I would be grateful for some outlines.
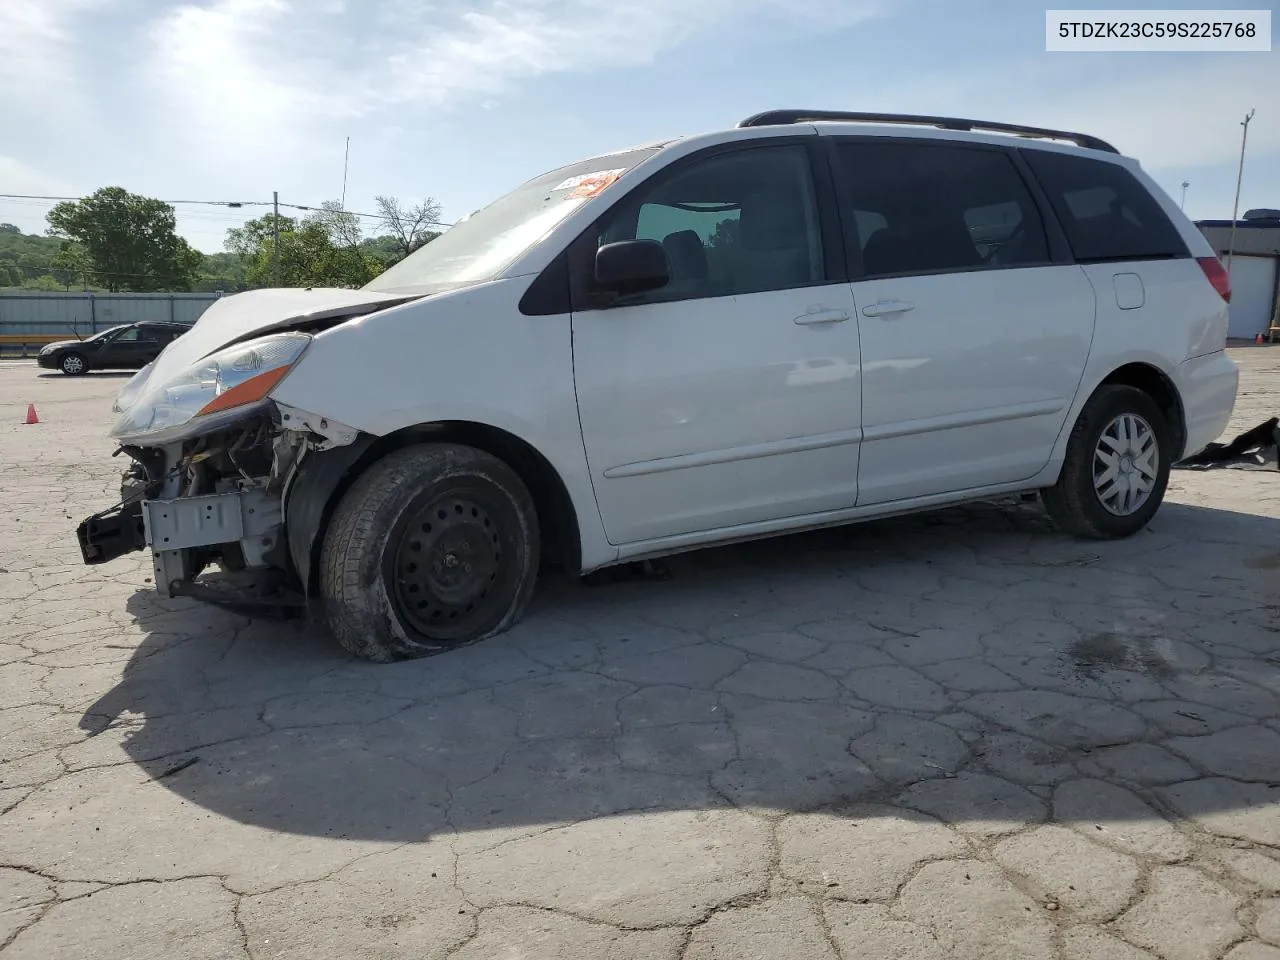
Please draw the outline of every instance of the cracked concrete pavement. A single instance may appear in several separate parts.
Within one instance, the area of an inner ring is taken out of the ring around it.
[[[1250,471],[1178,472],[1152,529],[1124,543],[1084,543],[1050,533],[1033,504],[988,504],[676,557],[671,581],[588,586],[544,581],[526,621],[505,636],[436,659],[383,666],[351,661],[317,628],[247,619],[152,593],[141,554],[97,569],[80,565],[73,529],[82,516],[111,504],[120,466],[103,435],[119,376],[44,377],[31,365],[0,365],[0,951],[7,958],[595,958],[756,958],[948,960],[1280,960],[1280,477]],[[1237,349],[1245,375],[1232,433],[1280,411],[1280,349]],[[20,425],[31,400],[43,423]]]

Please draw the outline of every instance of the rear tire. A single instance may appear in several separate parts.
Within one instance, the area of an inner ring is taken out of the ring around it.
[[[1166,491],[1173,452],[1171,431],[1163,412],[1148,394],[1132,386],[1104,385],[1086,403],[1070,435],[1062,471],[1056,484],[1040,492],[1047,512],[1057,529],[1072,535],[1096,539],[1115,539],[1130,536],[1145,527],[1158,510]]]
[[[523,482],[507,464],[483,451],[458,445],[424,444],[393,452],[369,468],[342,498],[325,533],[318,581],[329,626],[342,647],[359,657],[381,662],[432,655],[501,633],[519,619],[533,591],[541,551],[535,506]]]
[[[69,376],[79,376],[88,372],[89,366],[84,357],[80,353],[71,352],[62,357],[59,364],[62,373]]]

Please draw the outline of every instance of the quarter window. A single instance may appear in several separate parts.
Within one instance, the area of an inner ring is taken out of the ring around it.
[[[753,147],[703,159],[642,186],[605,219],[596,236],[597,245],[631,239],[657,240],[666,249],[671,269],[671,282],[661,289],[624,300],[626,304],[694,298],[726,296],[799,287],[826,281],[820,225],[808,152],[802,145]]]
[[[1024,157],[1043,187],[1063,228],[1076,260],[1083,262],[1096,262],[1188,256],[1188,251],[1181,237],[1156,200],[1129,171],[1119,164],[1044,150],[1024,150]]]
[[[1004,151],[920,143],[849,141],[837,145],[840,173],[853,214],[846,224],[849,247],[860,251],[865,276],[929,273],[1045,264],[1050,259],[1043,223],[1034,202],[1012,159]]]

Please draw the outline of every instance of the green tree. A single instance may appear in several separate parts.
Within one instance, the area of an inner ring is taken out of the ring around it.
[[[281,234],[293,232],[298,224],[296,220],[286,216],[277,217],[273,214],[267,214],[262,217],[246,221],[241,227],[228,229],[224,245],[226,249],[245,258],[252,258],[265,248],[269,250],[273,240],[274,225],[278,222]]]
[[[245,285],[253,287],[273,286],[296,287],[319,286],[357,287],[365,284],[384,269],[384,264],[364,248],[358,219],[345,211],[335,202],[329,202],[302,220],[268,214],[228,231],[225,247],[245,260]],[[276,226],[279,230],[277,247]]]
[[[21,285],[22,289],[54,292],[64,290],[63,285],[58,282],[54,277],[48,274],[44,274],[34,278],[24,280]]]
[[[402,246],[396,238],[390,235],[380,235],[366,238],[361,241],[360,248],[363,253],[378,263],[380,272],[394,264],[404,257]]]
[[[65,287],[76,285],[84,286],[95,271],[92,259],[82,245],[71,241],[63,241],[58,252],[53,258],[51,264],[51,274],[58,283]]]
[[[195,290],[203,292],[238,292],[247,288],[246,274],[247,258],[238,253],[230,251],[204,255],[201,273],[194,285]]]
[[[65,201],[56,205],[47,216],[52,236],[76,242],[83,248],[92,267],[92,277],[109,291],[131,290],[142,291],[189,290],[200,268],[202,255],[177,234],[173,208],[162,201],[130,193],[119,187],[107,187],[80,201]]]

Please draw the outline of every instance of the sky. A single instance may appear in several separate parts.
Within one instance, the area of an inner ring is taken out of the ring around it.
[[[166,200],[271,201],[313,206],[342,196],[345,146],[350,137],[346,208],[371,213],[378,194],[440,201],[445,221],[465,215],[536,174],[570,161],[653,140],[725,128],[762,109],[794,107],[949,115],[1082,131],[1102,137],[1137,159],[1177,201],[1187,180],[1186,212],[1195,219],[1231,217],[1243,116],[1253,107],[1240,208],[1280,207],[1280,43],[1269,53],[1046,53],[1044,6],[1018,0],[289,0],[0,0],[0,193],[81,196],[108,184]],[[226,229],[265,209],[177,204],[179,232],[205,253],[221,250]],[[0,221],[43,233],[49,202],[0,200]],[[1197,7],[1167,2],[1123,8]]]

